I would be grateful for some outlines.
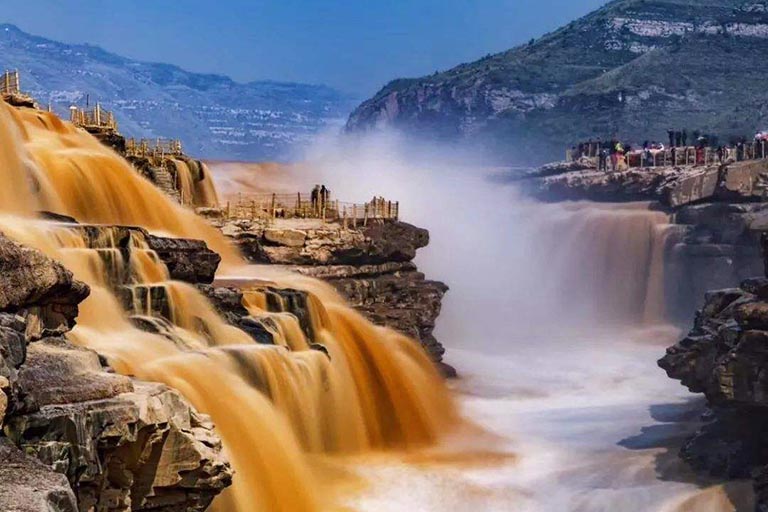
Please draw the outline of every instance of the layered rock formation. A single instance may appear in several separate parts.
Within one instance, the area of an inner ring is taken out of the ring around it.
[[[426,230],[401,222],[385,221],[357,227],[346,227],[338,223],[326,223],[310,220],[276,220],[270,227],[245,221],[225,222],[219,218],[218,222],[224,233],[231,237],[247,258],[252,262],[282,266],[293,271],[329,282],[358,310],[375,323],[393,328],[419,340],[434,360],[447,375],[454,375],[453,369],[441,363],[444,349],[432,334],[441,308],[441,299],[448,289],[443,283],[426,279],[412,261],[417,251],[429,243],[429,234]]]
[[[659,364],[671,378],[678,379],[693,392],[704,393],[712,410],[708,423],[682,448],[682,456],[694,466],[715,475],[731,478],[754,478],[760,511],[768,510],[768,442],[764,434],[768,421],[768,381],[765,376],[768,366],[768,278],[756,278],[743,281],[740,287],[707,293],[704,307],[697,314],[694,326],[687,337],[669,349]]]
[[[71,272],[39,253],[0,236],[0,382],[4,437],[0,441],[0,509],[36,512],[87,510],[100,511],[152,510],[157,511],[202,511],[231,480],[232,474],[209,420],[192,409],[176,392],[160,384],[143,383],[112,373],[95,352],[71,345],[61,334],[73,327],[79,303],[88,293],[87,286],[73,279]]]

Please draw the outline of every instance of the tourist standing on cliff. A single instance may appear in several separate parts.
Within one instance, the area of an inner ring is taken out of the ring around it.
[[[682,133],[682,143],[683,147],[686,147],[687,145],[688,135],[687,130],[684,129]]]
[[[318,204],[319,200],[320,190],[321,190],[319,185],[315,185],[311,193],[311,198],[312,210],[316,215],[319,211]]]
[[[607,172],[608,149],[601,147],[599,151],[598,170],[601,171]]]
[[[330,190],[324,185],[322,185],[320,191],[321,209],[324,211],[327,207],[328,204],[330,200]]]
[[[670,129],[668,131],[667,129],[669,144],[669,148],[674,147],[675,143],[675,134],[674,130]]]

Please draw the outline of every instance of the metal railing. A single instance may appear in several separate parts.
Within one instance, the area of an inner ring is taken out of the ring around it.
[[[0,94],[5,95],[21,94],[20,89],[20,79],[18,70],[14,70],[12,71],[5,71],[0,77]]]
[[[114,114],[110,111],[103,109],[98,102],[92,109],[81,109],[75,106],[70,106],[70,120],[74,125],[85,128],[104,128],[117,131],[118,127]]]
[[[397,220],[399,216],[399,202],[387,200],[380,197],[374,197],[370,202],[362,203],[341,202],[328,197],[325,201],[321,198],[313,199],[311,194],[298,193],[294,194],[274,194],[239,194],[225,203],[224,215],[228,219],[263,220],[272,220],[282,218],[317,219],[332,221],[339,221],[356,226],[360,223],[367,224],[368,220],[385,219]]]
[[[161,158],[179,156],[183,155],[183,150],[181,141],[176,139],[152,139],[154,140],[143,139],[137,140],[133,138],[129,138],[126,142],[126,154],[134,156]]]

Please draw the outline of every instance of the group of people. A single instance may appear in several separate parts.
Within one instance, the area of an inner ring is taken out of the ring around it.
[[[697,131],[693,131],[690,138],[687,130],[675,130],[671,129],[667,131],[669,145],[656,141],[645,141],[640,148],[633,149],[630,145],[615,138],[608,141],[592,140],[579,144],[571,149],[571,155],[574,159],[582,157],[596,158],[598,163],[598,169],[605,172],[612,171],[622,171],[631,166],[636,167],[647,167],[667,164],[667,157],[671,155],[671,161],[674,165],[682,159],[687,163],[703,165],[707,159],[707,148],[712,148],[719,162],[725,162],[729,157],[738,160],[746,159],[746,152],[743,143],[736,143],[733,148],[716,145],[717,138],[704,135]],[[768,148],[768,132],[760,132],[756,138],[765,141],[764,145]],[[657,162],[660,152],[662,155],[661,162]]]
[[[311,201],[312,209],[316,214],[323,211],[327,206],[330,202],[330,190],[324,185],[315,185],[311,193]]]

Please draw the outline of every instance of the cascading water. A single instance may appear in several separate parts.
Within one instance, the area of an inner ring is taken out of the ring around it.
[[[447,362],[458,367],[462,377],[457,386],[465,414],[509,441],[499,440],[498,448],[516,453],[518,459],[491,469],[469,465],[421,468],[385,462],[363,468],[375,486],[354,505],[379,512],[407,509],[473,511],[681,512],[685,511],[730,512],[750,500],[730,486],[695,479],[676,455],[678,445],[696,426],[700,405],[684,389],[664,376],[655,361],[681,333],[668,319],[676,307],[675,276],[668,273],[666,257],[678,234],[666,215],[649,204],[543,203],[531,200],[514,185],[490,176],[494,171],[461,164],[462,156],[427,144],[416,145],[393,133],[376,134],[324,141],[307,153],[320,182],[334,180],[337,195],[364,197],[379,195],[400,199],[402,215],[431,232],[430,245],[419,253],[417,264],[450,284],[435,334],[447,348]]]
[[[170,201],[113,152],[88,135],[49,113],[0,105],[1,173],[16,189],[3,188],[0,228],[8,235],[63,262],[80,279],[91,285],[92,294],[82,305],[77,327],[68,335],[73,342],[101,352],[120,373],[163,382],[179,390],[200,410],[210,414],[220,433],[237,475],[232,489],[216,503],[221,510],[312,511],[332,505],[320,494],[305,452],[328,453],[423,446],[461,423],[450,396],[433,366],[415,343],[387,329],[376,327],[348,308],[329,288],[309,279],[277,274],[270,276],[276,288],[291,287],[307,291],[313,337],[330,355],[312,349],[304,333],[286,313],[278,310],[272,321],[278,347],[257,346],[247,334],[225,323],[195,287],[170,280],[167,270],[138,233],[118,234],[115,229],[46,222],[31,219],[38,209],[73,216],[80,222],[142,226],[157,233],[202,239],[223,256],[225,268],[240,274],[249,272],[222,236],[190,211]],[[270,315],[261,290],[247,291],[244,305],[256,316]],[[149,322],[156,333],[136,329],[134,322]]]
[[[177,187],[180,192],[181,200],[182,204],[189,205],[196,207],[217,207],[219,201],[217,192],[209,170],[205,164],[194,160],[174,158],[170,160],[174,166],[177,183]]]
[[[536,223],[538,234],[533,242],[532,253],[549,255],[547,262],[552,277],[543,284],[546,301],[566,314],[571,321],[587,321],[602,324],[627,325],[657,324],[666,322],[665,271],[665,254],[669,249],[669,236],[672,231],[668,214],[650,209],[651,205],[644,203],[616,204],[567,203],[558,205],[543,206],[535,214],[539,219]]]

